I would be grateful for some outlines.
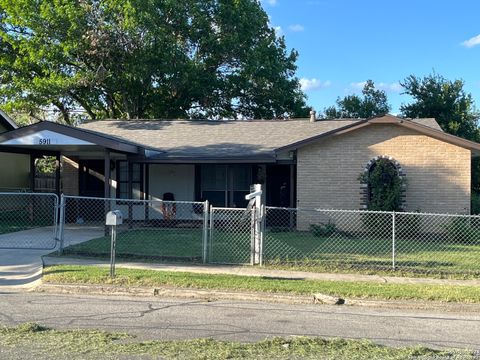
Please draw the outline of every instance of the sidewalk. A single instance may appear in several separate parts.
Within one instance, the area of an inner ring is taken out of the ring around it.
[[[480,286],[480,279],[465,280],[447,279],[421,278],[394,277],[390,276],[369,275],[355,274],[329,273],[317,273],[269,269],[259,267],[245,266],[211,265],[183,264],[147,263],[127,262],[123,262],[116,264],[116,268],[125,268],[161,271],[188,272],[208,274],[224,274],[273,278],[312,280],[362,282],[408,284],[456,285],[461,286]],[[79,265],[102,266],[110,266],[109,261],[95,260],[88,260],[75,258],[43,256],[43,262],[45,266],[52,265]]]

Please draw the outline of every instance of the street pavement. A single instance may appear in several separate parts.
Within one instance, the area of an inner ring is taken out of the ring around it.
[[[362,339],[370,339],[376,343],[394,346],[421,345],[436,348],[466,348],[480,351],[480,314],[474,312],[462,313],[416,310],[379,309],[349,306],[296,305],[232,301],[212,301],[150,297],[85,296],[30,293],[0,293],[0,323],[4,325],[14,325],[25,322],[34,322],[57,329],[92,328],[114,331],[123,331],[136,335],[142,340],[155,339],[159,340],[210,337],[217,339],[248,342],[260,340],[268,337],[297,335]]]

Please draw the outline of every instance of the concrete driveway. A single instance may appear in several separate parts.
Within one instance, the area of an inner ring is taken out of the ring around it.
[[[38,285],[41,279],[43,265],[42,256],[50,253],[54,251],[58,245],[55,240],[52,227],[44,227],[42,228],[33,229],[0,235],[0,293],[11,292],[27,291]],[[65,241],[66,245],[76,244],[87,241],[91,239],[103,236],[104,232],[103,226],[72,226],[65,228]],[[6,248],[18,247],[14,249],[6,249]],[[38,250],[34,248],[45,248]]]

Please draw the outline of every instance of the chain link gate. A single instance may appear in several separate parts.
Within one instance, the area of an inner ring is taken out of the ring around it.
[[[251,254],[252,250],[252,241],[254,229],[253,225],[254,223],[255,209],[250,210],[243,208],[226,208],[212,207],[210,213],[210,226],[208,246],[208,263],[233,264],[252,264]]]
[[[107,213],[112,210],[120,210],[123,216],[123,224],[117,227],[116,262],[125,261],[136,261],[205,262],[207,250],[206,242],[208,217],[208,201],[202,202],[124,199],[71,196],[62,196],[61,201],[62,214],[60,218],[60,251],[67,256],[109,258],[111,250],[110,243],[110,228],[105,225],[105,218]]]
[[[209,263],[263,265],[263,240],[265,224],[265,206],[262,205],[261,196],[262,194],[261,185],[256,184],[251,186],[251,193],[245,196],[245,199],[250,201],[247,208],[234,208],[212,207],[210,211],[210,228],[208,240],[208,261]]]
[[[57,244],[58,232],[59,200],[57,194],[47,193],[0,193],[0,249],[7,249],[54,250]]]

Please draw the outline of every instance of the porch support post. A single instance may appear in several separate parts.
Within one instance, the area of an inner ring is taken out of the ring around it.
[[[104,196],[106,199],[110,198],[110,180],[111,176],[110,163],[110,151],[109,149],[105,149],[104,158]],[[104,209],[105,215],[109,212],[111,208],[110,205],[110,200],[104,200]],[[104,230],[104,236],[108,236],[110,232],[109,226],[105,225]]]
[[[30,184],[30,192],[35,192],[35,163],[36,155],[32,153],[30,155],[30,176],[29,180]]]
[[[148,203],[149,198],[149,194],[150,188],[149,190],[150,169],[150,165],[151,164],[147,163],[143,166],[145,166],[145,175],[144,184],[145,192],[144,190],[145,209],[145,213],[144,217],[146,222],[150,221],[149,220],[149,201]]]
[[[110,151],[109,149],[105,149],[104,160],[104,197],[106,198],[110,198],[111,193],[110,195],[111,190],[110,185],[111,174],[110,165]]]
[[[128,198],[129,200],[133,199],[133,190],[132,186],[133,180],[133,163],[129,160],[127,158],[128,178]],[[132,228],[133,218],[133,208],[132,203],[133,202],[129,201],[127,202],[128,208],[128,224],[129,228]]]
[[[56,155],[55,168],[55,190],[57,195],[60,196],[60,183],[61,179],[60,166],[60,155],[59,151]]]

